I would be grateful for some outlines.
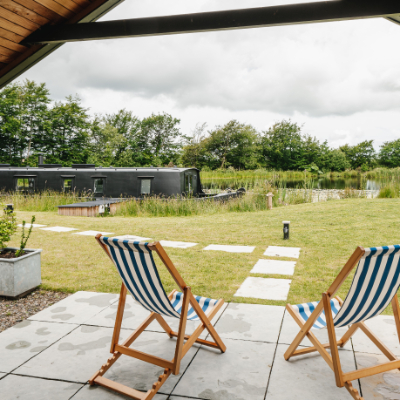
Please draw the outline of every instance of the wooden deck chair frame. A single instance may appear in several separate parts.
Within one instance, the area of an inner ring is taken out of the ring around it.
[[[211,323],[211,321],[224,303],[224,299],[220,299],[210,313],[206,315],[191,292],[191,288],[187,286],[165,251],[159,242],[155,242],[148,245],[149,249],[156,252],[183,293],[183,303],[178,332],[173,331],[163,317],[159,314],[152,312],[134,332],[123,342],[119,343],[120,332],[126,300],[127,290],[126,286],[122,283],[110,351],[112,355],[102,367],[93,376],[89,381],[90,385],[98,384],[137,400],[148,400],[152,399],[171,374],[179,374],[181,361],[193,344],[197,343],[217,349],[223,353],[227,350],[225,345]],[[142,392],[128,387],[103,377],[103,376],[119,358],[123,354],[155,365],[164,368],[164,372],[147,392]],[[175,353],[173,360],[167,360],[129,348],[133,343],[154,320],[158,321],[170,338],[177,337]],[[189,303],[193,307],[200,320],[200,324],[190,336],[185,334]],[[111,260],[112,258],[107,247],[100,240],[101,234],[97,234],[95,238]],[[198,338],[206,328],[214,342]],[[171,299],[176,290],[173,290],[168,297]]]
[[[336,298],[342,306],[343,301],[338,296],[334,297],[341,286],[363,256],[365,252],[364,247],[358,247],[328,290],[328,291],[322,294],[322,301],[320,301],[313,312],[305,323],[298,317],[292,305],[287,304],[286,309],[294,319],[301,329],[283,356],[288,362],[291,357],[307,354],[318,351],[330,367],[334,372],[337,386],[346,388],[352,397],[357,400],[363,399],[357,390],[353,387],[351,382],[358,379],[374,375],[395,369],[400,369],[400,361],[369,329],[364,322],[354,323],[347,331],[340,340],[337,340],[333,320],[331,309],[331,299]],[[350,339],[358,329],[361,329],[367,336],[382,352],[390,361],[376,366],[364,368],[345,373],[342,370],[339,356],[338,347],[343,347]],[[316,337],[311,331],[314,323],[324,310],[325,314],[329,339],[329,343],[321,344]],[[400,310],[397,293],[391,301],[398,337],[400,342]],[[305,337],[309,339],[313,345],[313,347],[296,350]],[[331,354],[327,353],[327,348],[331,350]]]

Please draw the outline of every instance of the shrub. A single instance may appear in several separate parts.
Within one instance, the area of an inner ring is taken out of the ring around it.
[[[3,216],[0,219],[0,249],[5,249],[3,248],[7,247],[7,243],[11,240],[11,236],[15,233],[17,228],[15,214],[11,212],[5,212]]]

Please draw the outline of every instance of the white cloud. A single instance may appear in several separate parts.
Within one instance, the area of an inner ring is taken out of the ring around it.
[[[335,146],[374,138],[377,144],[400,137],[399,117],[400,111],[400,54],[397,50],[400,37],[400,27],[385,20],[370,20],[205,33],[170,36],[71,43],[64,46],[27,72],[24,77],[47,83],[53,97],[60,100],[67,95],[77,93],[91,112],[113,112],[124,107],[143,117],[152,113],[166,111],[181,119],[183,130],[187,133],[199,122],[207,121],[209,127],[224,123],[233,118],[252,124],[259,129],[266,129],[277,120],[288,118],[305,125],[305,131]],[[282,1],[240,0],[199,0],[195,2],[184,0],[131,0],[123,3],[106,16],[104,20],[248,7],[254,7],[278,4]]]

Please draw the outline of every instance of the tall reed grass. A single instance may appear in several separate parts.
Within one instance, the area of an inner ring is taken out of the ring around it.
[[[41,193],[29,194],[25,195],[17,192],[9,193],[0,193],[0,204],[13,204],[14,209],[24,211],[35,211],[39,212],[56,211],[58,210],[58,206],[71,204],[88,200],[88,198],[83,195],[79,195],[74,192],[69,193],[65,193],[47,190]]]

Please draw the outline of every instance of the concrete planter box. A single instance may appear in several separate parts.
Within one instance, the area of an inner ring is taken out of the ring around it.
[[[13,298],[18,297],[32,290],[41,284],[41,249],[24,249],[28,254],[18,258],[10,259],[6,259],[0,258],[0,296],[11,297]],[[18,250],[18,248],[7,248],[4,250]]]

